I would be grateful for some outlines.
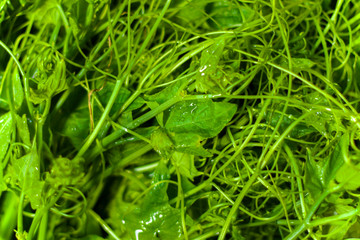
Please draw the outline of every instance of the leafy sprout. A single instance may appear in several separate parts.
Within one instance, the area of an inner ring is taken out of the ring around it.
[[[17,0],[0,2],[0,239],[299,239],[349,239],[359,237],[359,131],[360,3],[355,0],[323,1],[300,0],[292,1],[259,1],[211,0],[189,1],[173,0],[151,1],[65,0]]]

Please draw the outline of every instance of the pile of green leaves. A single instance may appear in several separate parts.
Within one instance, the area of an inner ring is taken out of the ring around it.
[[[360,58],[360,2],[356,0],[321,1],[311,0],[256,1],[218,0],[133,0],[121,1],[99,0],[0,0],[0,239],[57,239],[220,239],[347,239],[360,237]]]

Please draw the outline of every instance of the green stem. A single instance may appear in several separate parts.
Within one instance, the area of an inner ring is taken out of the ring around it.
[[[61,27],[61,24],[56,24],[55,28],[54,28],[49,40],[49,43],[53,46],[55,46],[57,37],[58,37]],[[57,14],[57,18],[56,21],[59,21],[59,17]]]
[[[278,148],[285,138],[297,124],[299,124],[304,118],[308,116],[308,114],[304,114],[291,124],[289,126],[281,135],[268,151],[264,157],[259,159],[258,162],[257,169],[248,181],[233,205],[231,210],[227,217],[220,234],[218,240],[223,240],[225,237],[228,228],[231,222],[232,217],[238,209],[241,202],[247,191],[251,186],[257,177],[258,177],[260,170],[264,168],[276,149]],[[262,109],[262,112],[264,112],[264,109]],[[262,107],[265,108],[266,110],[266,107]]]
[[[353,217],[354,217],[359,214],[360,210],[359,206],[355,209],[345,213],[338,215],[331,216],[319,219],[312,221],[310,225],[313,227],[317,226],[321,226],[332,223],[333,222],[346,219],[347,220],[348,220]]]
[[[218,238],[218,240],[224,240],[227,232],[227,230],[232,220],[232,217],[238,209],[243,199],[248,191],[251,187],[254,182],[257,178],[258,176],[258,172],[255,172],[247,182],[240,193],[233,205],[228,215]]]
[[[57,9],[59,10],[60,16],[64,24],[65,29],[66,33],[65,39],[64,41],[63,54],[66,58],[68,54],[68,45],[69,39],[71,35],[71,31],[69,22],[68,21],[65,13],[61,5],[59,4],[56,5]],[[59,24],[57,24],[57,26],[62,26]]]
[[[75,158],[77,158],[82,157],[85,152],[86,152],[93,142],[100,131],[105,121],[108,116],[113,105],[116,99],[121,87],[124,80],[125,79],[120,79],[118,80],[117,80],[113,91],[102,115],[94,130],[90,135],[77,154]]]
[[[30,91],[28,79],[26,77],[23,69],[20,63],[9,48],[0,40],[0,46],[2,46],[8,53],[14,61],[18,67],[21,74],[24,80],[24,82],[25,96],[29,112],[31,117],[33,118],[33,106],[31,102],[30,101]]]
[[[149,120],[154,117],[158,114],[164,111],[179,101],[184,98],[179,96],[171,99],[154,109],[146,113],[133,121],[124,128],[119,129],[106,137],[101,141],[101,145],[102,147],[106,147],[115,141],[122,136],[127,133],[126,129],[130,129],[131,130],[139,126],[143,123]],[[89,159],[91,159],[96,156],[101,152],[101,148],[97,146],[94,149],[91,153]]]
[[[106,120],[118,94],[123,83],[127,79],[130,74],[132,67],[135,62],[140,56],[154,34],[157,28],[165,13],[171,2],[171,0],[167,0],[164,7],[149,33],[147,37],[140,48],[132,62],[129,66],[127,71],[121,79],[117,80],[113,91],[111,95],[108,103],[101,117],[94,130],[88,138],[77,154],[75,158],[82,157],[91,145],[100,131]],[[124,134],[125,130],[121,129],[121,134]]]
[[[16,225],[16,217],[17,215],[16,210],[16,206],[18,203],[18,198],[14,193],[10,192],[5,192],[2,203],[1,208],[3,210],[4,214],[0,216],[1,221],[0,222],[0,239],[12,239],[14,232],[13,228],[14,229]]]
[[[245,55],[256,59],[261,62],[290,75],[291,75],[295,78],[298,79],[311,88],[318,92],[345,112],[349,114],[351,114],[351,112],[340,102],[334,97],[328,93],[324,90],[320,88],[310,81],[295,73],[274,63],[265,60],[265,59],[255,55],[242,50],[236,49],[233,50],[235,51]],[[331,89],[335,91],[339,96],[340,98],[345,99],[341,94],[339,95],[339,92],[334,86],[329,84],[329,80],[320,75],[318,76],[321,76],[321,80],[325,82]],[[358,114],[355,108],[351,105],[349,104],[348,106],[353,113]],[[315,74],[315,71],[308,70],[310,71]]]
[[[310,227],[312,227],[310,223],[310,221],[312,217],[315,213],[318,208],[323,201],[330,193],[330,191],[325,191],[318,197],[316,201],[309,210],[309,211],[306,217],[302,223],[302,224],[297,226],[284,240],[290,240],[297,239],[302,232],[303,232]]]
[[[92,210],[90,209],[88,212],[100,225],[107,234],[116,240],[120,240],[120,239],[110,227],[99,215]]]
[[[46,232],[47,234],[48,218],[48,212],[46,212],[43,217],[40,224],[39,232],[38,236],[38,240],[45,240],[47,239],[47,235]]]
[[[128,69],[130,70],[131,69],[133,64],[139,59],[142,53],[149,43],[151,39],[155,33],[160,22],[164,16],[169,6],[170,6],[171,0],[167,0],[161,12],[157,18],[149,33],[146,38],[142,44],[140,48],[130,65]]]
[[[323,36],[327,34],[327,33],[330,29],[332,24],[335,25],[336,20],[338,16],[339,12],[344,0],[338,0],[337,3],[334,13],[332,15],[330,20],[327,24],[323,31],[321,32]],[[313,55],[315,51],[318,47],[323,39],[319,38],[318,39],[317,41],[312,48],[311,55]],[[333,23],[330,23],[331,22]]]
[[[61,96],[58,101],[57,101],[55,106],[54,106],[51,114],[55,114],[60,111],[61,108],[66,101],[71,92],[71,89],[68,89],[64,92],[63,92]]]
[[[30,227],[28,234],[27,240],[31,240],[33,237],[34,236],[39,224],[40,223],[43,216],[48,210],[47,207],[44,207],[37,209],[33,220]]]
[[[332,75],[331,68],[331,60],[329,60],[329,56],[327,44],[328,44],[322,31],[320,24],[320,20],[316,18],[314,18],[314,24],[319,34],[318,42],[316,43],[321,43],[323,48],[323,51],[322,51],[324,55],[326,67],[326,76],[328,80],[331,80],[331,73]],[[314,50],[316,49],[315,47]]]
[[[27,240],[31,240],[34,236],[38,227],[41,222],[41,221],[45,214],[46,215],[49,210],[59,199],[62,195],[64,191],[64,190],[59,191],[56,196],[52,198],[48,204],[37,209],[34,217],[29,230]]]
[[[23,208],[25,193],[24,195],[24,190],[22,190],[19,201],[17,216],[17,232],[21,234],[23,233]]]
[[[106,31],[106,33],[102,39],[96,46],[94,50],[90,53],[89,60],[92,61],[98,53],[99,52],[100,52],[104,45],[108,40],[109,34],[110,36],[110,31]],[[126,6],[126,1],[123,1],[120,7],[118,7],[116,16],[113,18],[112,23],[112,29],[118,22],[120,17],[123,13]],[[109,51],[107,52],[105,52],[105,54],[109,54],[111,52]],[[129,14],[128,14],[129,16],[131,15]],[[131,23],[127,24],[130,25],[130,24]]]
[[[206,95],[197,95],[181,96],[177,96],[167,101],[156,108],[148,112],[136,119],[131,122],[124,128],[119,129],[110,134],[106,137],[101,140],[101,146],[105,148],[116,141],[122,136],[127,133],[127,129],[132,130],[137,127],[156,116],[158,114],[164,111],[172,106],[178,102],[184,100],[192,100],[207,99],[222,98],[222,95],[219,94],[215,95],[210,94]],[[97,146],[93,150],[89,155],[87,159],[91,159],[98,155],[101,151],[101,147]]]
[[[284,149],[287,154],[288,157],[292,168],[294,170],[297,184],[299,193],[300,201],[301,204],[303,217],[305,218],[306,214],[306,206],[304,194],[304,191],[302,183],[300,171],[298,165],[294,156],[292,152],[287,144],[284,144]]]

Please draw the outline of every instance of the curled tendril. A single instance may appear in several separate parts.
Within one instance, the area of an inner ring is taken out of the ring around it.
[[[49,209],[55,214],[68,218],[74,218],[81,217],[86,210],[87,204],[87,200],[84,194],[78,189],[74,187],[67,186],[66,189],[70,191],[69,192],[65,191],[64,193],[59,200],[59,201],[63,201],[61,205],[57,204],[53,207]],[[77,200],[77,198],[74,198],[74,193],[76,193],[80,196],[82,201]],[[73,202],[74,204],[73,206],[69,207],[69,202]]]

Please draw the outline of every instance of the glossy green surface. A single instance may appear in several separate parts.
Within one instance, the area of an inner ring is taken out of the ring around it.
[[[360,2],[356,0],[321,1],[309,0],[280,1],[196,0],[129,0],[119,1],[97,0],[0,0],[0,240],[114,239],[135,240],[162,239],[209,240],[278,239],[292,240],[299,239],[333,240],[360,238],[360,188]]]

